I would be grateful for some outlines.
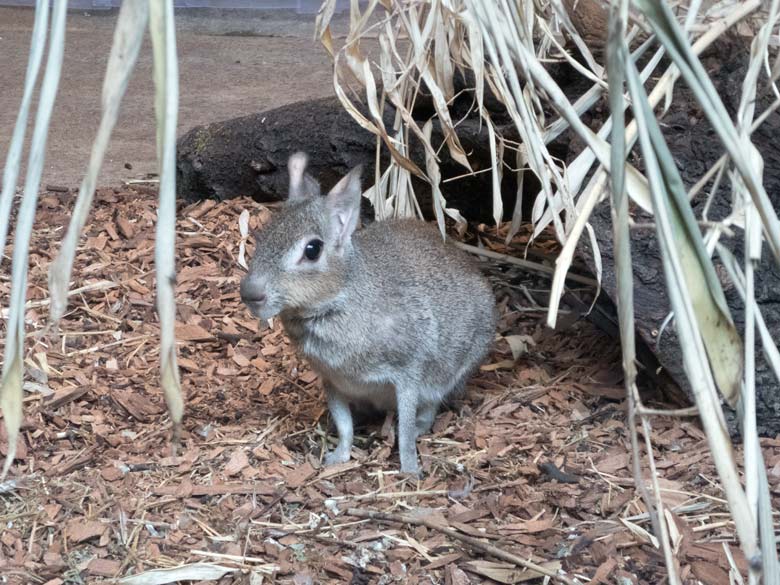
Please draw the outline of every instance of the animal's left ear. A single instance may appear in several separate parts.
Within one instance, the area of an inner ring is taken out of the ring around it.
[[[302,152],[296,152],[288,159],[289,184],[288,201],[300,201],[320,195],[320,187],[315,179],[305,172],[308,161],[307,155]]]
[[[338,182],[328,194],[326,199],[326,203],[329,215],[329,237],[335,244],[337,248],[341,248],[348,243],[357,226],[360,215],[360,205],[362,192],[361,187],[361,178],[362,166],[357,166]]]

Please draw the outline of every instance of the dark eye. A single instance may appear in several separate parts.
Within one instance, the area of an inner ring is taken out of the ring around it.
[[[312,261],[316,261],[320,257],[322,250],[323,245],[323,241],[318,239],[313,239],[306,244],[304,251],[304,256],[307,260]]]

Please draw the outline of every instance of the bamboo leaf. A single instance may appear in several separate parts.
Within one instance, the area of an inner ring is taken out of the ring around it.
[[[452,100],[455,94],[454,85],[454,72],[452,58],[450,52],[450,39],[448,35],[449,26],[445,18],[444,12],[445,8],[442,6],[436,11],[437,17],[437,24],[434,31],[434,78],[437,85],[442,87],[444,96],[448,103]],[[454,45],[453,50],[458,50]]]
[[[758,435],[756,415],[755,359],[755,329],[763,320],[755,298],[754,275],[759,266],[762,248],[762,230],[758,212],[746,192],[744,181],[740,178],[731,183],[744,207],[745,228],[745,273],[743,298],[745,302],[745,324],[744,383],[742,387],[741,411],[744,452],[745,488],[749,504],[758,521],[760,546],[762,551],[762,569],[765,583],[780,584],[780,574],[770,492],[764,459]],[[742,85],[742,93],[737,118],[737,127],[744,142],[749,144],[749,135],[754,117],[759,72],[769,45],[769,38],[779,17],[780,1],[772,0],[767,20],[751,43],[750,63]],[[765,340],[762,331],[762,346],[777,375],[778,363],[777,348],[771,340]],[[759,152],[752,146],[749,161],[756,177],[761,179],[763,174],[763,160]]]
[[[408,171],[418,176],[423,176],[422,172],[415,163],[401,153],[391,139],[385,127],[380,110],[375,80],[367,60],[353,48],[348,54],[347,63],[352,73],[366,86],[366,101],[373,121],[370,121],[356,108],[339,83],[338,66],[340,59],[340,52],[336,58],[336,64],[334,68],[334,84],[337,96],[350,115],[365,129],[375,134],[381,138],[391,154],[395,162]]]
[[[325,0],[322,4],[318,12],[315,22],[315,37],[321,41],[332,58],[334,57],[334,53],[332,35],[330,25],[336,6],[338,0]]]
[[[760,4],[760,0],[747,0],[739,5],[732,11],[711,25],[707,30],[693,45],[692,49],[695,54],[699,54],[707,48],[729,28],[756,9]],[[579,177],[583,177],[593,162],[584,163],[595,154],[600,164],[608,171],[609,167],[605,160],[605,155],[608,159],[608,151],[604,142],[597,140],[590,144],[591,149],[585,149],[575,160],[575,164],[583,157],[582,166],[575,171],[571,165],[567,177],[567,187],[577,193],[581,184]],[[627,191],[632,200],[645,211],[652,213],[649,193],[645,179],[634,167],[629,165],[627,169]],[[667,95],[671,92],[680,74],[678,67],[672,66],[661,76],[649,96],[649,102],[653,108]],[[548,208],[535,225],[534,238],[552,221],[552,211]],[[633,145],[636,137],[636,122],[632,121],[625,130],[627,143]],[[652,72],[653,62],[660,58],[663,53],[659,50],[644,69],[642,75],[643,79]],[[558,213],[563,207],[557,192],[553,198],[553,207]],[[575,126],[572,128],[584,138],[583,132],[590,133],[589,129]],[[568,126],[570,116],[562,114],[558,127],[565,121]],[[641,54],[641,47],[634,55]],[[580,121],[578,115],[575,121]],[[535,214],[532,219],[539,217]],[[668,103],[664,109],[668,109]]]
[[[780,382],[780,351],[774,341],[763,317],[760,311],[756,311],[754,315],[762,343],[763,353],[774,374],[776,379]],[[716,248],[730,279],[744,303],[746,301],[745,280],[745,276],[737,260],[729,249],[721,244],[717,244]]]
[[[511,36],[507,39],[508,32],[501,25],[507,21],[499,8],[503,3],[486,3],[470,0],[466,5],[479,21],[486,33],[482,35],[488,57],[491,63],[490,76],[500,95],[504,96],[504,101],[508,112],[515,125],[526,148],[530,168],[540,180],[542,192],[551,206],[553,194],[551,181],[561,186],[563,181],[552,157],[541,139],[542,132],[532,111],[532,104],[528,104],[528,95],[523,91],[512,55],[522,54],[527,57],[527,49],[520,38]],[[565,240],[563,225],[556,213],[552,219],[559,240]],[[522,67],[527,67],[528,63],[522,62]]]
[[[10,213],[16,188],[32,95],[40,68],[46,42],[49,5],[48,0],[37,0],[23,95],[7,156],[3,176],[2,194],[0,196],[0,263],[1,263],[10,224]],[[0,408],[3,413],[8,439],[8,452],[0,476],[0,480],[6,476],[14,459],[23,415],[22,399],[23,395],[22,385],[23,371],[22,360],[23,330],[11,336],[12,328],[9,320],[6,344],[6,353],[0,390]],[[18,264],[13,267],[12,278],[20,279],[20,274],[16,268]],[[14,322],[18,322],[17,309],[8,313],[14,313]],[[24,304],[24,298],[16,301]],[[21,308],[22,320],[25,308]]]
[[[656,206],[662,203],[668,205],[668,214],[672,222],[675,244],[684,272],[686,287],[689,292],[699,328],[718,387],[731,406],[735,407],[740,396],[740,387],[742,379],[742,342],[735,326],[719,280],[703,243],[701,233],[687,198],[687,194],[675,162],[654,117],[648,116],[647,131],[660,167],[664,190],[669,200],[654,200]]]
[[[550,300],[548,308],[548,317],[547,324],[553,329],[556,325],[560,300],[563,293],[567,274],[572,262],[581,235],[587,224],[587,220],[600,199],[605,183],[606,175],[601,174],[599,180],[589,187],[579,201],[583,203],[565,243],[556,260],[555,272],[550,292]],[[597,243],[593,253],[594,259],[599,257]],[[618,278],[622,277],[622,273],[617,271]],[[628,274],[629,282],[632,275],[629,270]],[[627,299],[621,298],[621,302]],[[596,240],[591,238],[592,243]],[[618,254],[616,246],[616,256]]]
[[[244,209],[239,216],[238,220],[240,237],[239,248],[237,262],[240,266],[246,270],[250,270],[246,260],[246,243],[249,233],[249,224],[250,214],[248,210]]]
[[[441,233],[442,238],[446,238],[446,234],[442,202],[443,198],[440,188],[440,182],[441,178],[439,168],[435,158],[426,151],[426,170],[431,182],[432,196],[437,224]],[[430,143],[432,128],[432,122],[430,119],[425,125],[423,129],[424,136]]]
[[[501,182],[503,167],[503,142],[497,147],[497,140],[495,130],[486,111],[482,115],[483,118],[488,120],[489,142],[492,165],[491,171],[492,177],[493,210],[494,220],[497,226],[499,226],[503,216],[503,201],[501,195]]]
[[[151,570],[124,578],[119,581],[122,585],[163,585],[185,581],[219,580],[224,576],[234,572],[239,569],[208,563],[196,563],[177,567]]]
[[[395,107],[397,114],[401,116],[407,127],[417,135],[425,149],[426,158],[431,157],[436,158],[436,153],[430,142],[430,135],[426,136],[414,119],[412,113],[404,105],[404,95],[408,80],[408,75],[404,75],[400,79],[396,78],[393,65],[390,56],[392,42],[387,33],[383,32],[379,37],[381,52],[380,58],[383,87],[386,96]]]
[[[648,510],[655,538],[655,546],[662,545],[671,583],[679,583],[676,571],[668,556],[668,540],[665,521],[660,511],[662,506],[660,501],[653,502],[644,484],[639,456],[639,441],[636,421],[637,395],[636,343],[635,336],[633,270],[630,242],[628,200],[626,189],[626,167],[624,163],[628,150],[624,131],[626,102],[624,98],[626,71],[628,59],[625,36],[628,14],[628,2],[625,0],[611,4],[608,28],[607,65],[610,83],[609,102],[612,119],[611,129],[610,171],[617,294],[617,304],[626,393],[629,408],[628,417],[633,454],[632,467],[635,482]]]
[[[470,60],[470,65],[475,77],[475,95],[478,111],[484,111],[485,62],[482,34],[477,22],[473,19],[466,19],[466,25],[468,33],[469,49],[468,56]]]

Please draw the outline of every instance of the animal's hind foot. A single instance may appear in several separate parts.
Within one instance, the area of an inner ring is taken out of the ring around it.
[[[329,466],[348,462],[350,458],[350,454],[349,450],[345,450],[337,448],[325,454],[323,461],[326,466]]]
[[[432,405],[419,406],[416,416],[415,424],[417,436],[427,434],[431,429],[435,420],[438,410],[438,405]]]

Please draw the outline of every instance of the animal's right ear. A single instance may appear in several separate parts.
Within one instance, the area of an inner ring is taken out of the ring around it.
[[[307,173],[305,171],[308,162],[308,158],[306,154],[302,152],[297,152],[290,156],[288,163],[289,179],[289,188],[288,201],[300,201],[320,195],[320,187],[316,180]]]
[[[359,220],[361,197],[361,165],[353,169],[335,185],[326,198],[326,203],[330,218],[330,236],[338,249],[342,249],[350,239],[357,226]]]

